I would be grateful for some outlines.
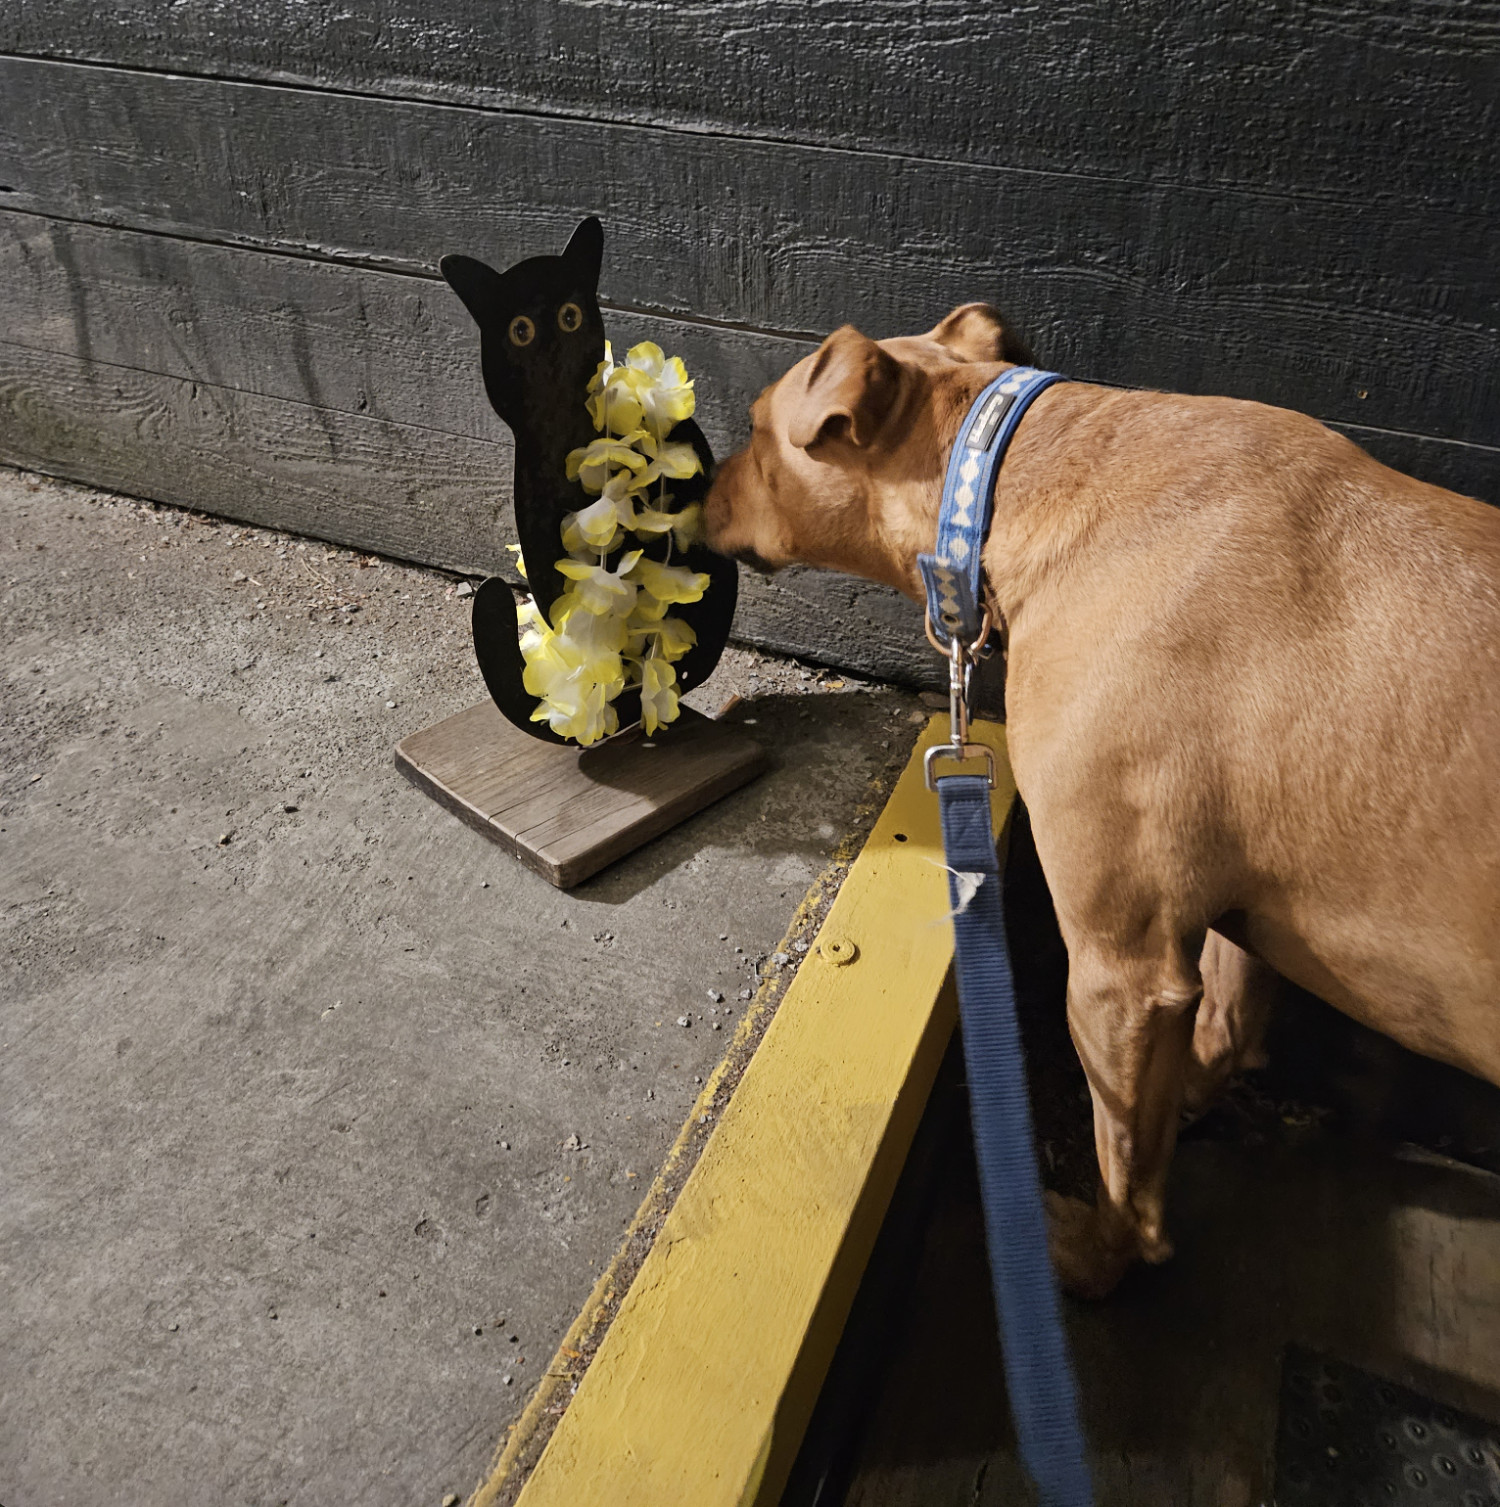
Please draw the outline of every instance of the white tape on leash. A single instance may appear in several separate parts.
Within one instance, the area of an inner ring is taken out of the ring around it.
[[[941,919],[948,922],[965,913],[980,889],[986,877],[983,872],[966,872],[955,869],[934,859],[926,860],[953,876],[957,899],[957,905]]]

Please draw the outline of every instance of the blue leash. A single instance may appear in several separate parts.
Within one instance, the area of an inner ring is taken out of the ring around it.
[[[1051,1263],[1003,907],[1002,881],[992,822],[993,753],[968,739],[968,687],[974,656],[984,649],[992,623],[983,603],[981,554],[1003,455],[1028,406],[1061,376],[1015,367],[986,388],[970,409],[948,462],[935,552],[918,558],[927,591],[929,638],[950,660],[951,742],[928,750],[927,783],[938,792],[955,936],[955,959],[972,1119],[991,1272],[1009,1394],[1021,1456],[1047,1507],[1090,1507],[1092,1496],[1074,1382]],[[939,762],[986,758],[988,775],[935,772]]]

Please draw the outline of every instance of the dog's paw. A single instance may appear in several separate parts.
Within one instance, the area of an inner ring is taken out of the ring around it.
[[[1079,1199],[1047,1191],[1045,1195],[1052,1261],[1060,1286],[1071,1296],[1094,1300],[1104,1299],[1114,1290],[1134,1259],[1134,1251],[1104,1239],[1098,1208]]]
[[[1137,1242],[1141,1259],[1150,1265],[1160,1265],[1170,1260],[1175,1253],[1173,1244],[1160,1223],[1142,1227],[1137,1231]]]
[[[1178,1116],[1179,1130],[1185,1130],[1200,1119],[1213,1105],[1217,1096],[1218,1085],[1208,1083],[1190,1071],[1186,1082]]]

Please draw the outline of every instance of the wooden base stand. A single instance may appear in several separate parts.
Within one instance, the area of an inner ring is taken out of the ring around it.
[[[684,706],[677,721],[651,740],[637,727],[589,750],[547,743],[526,736],[487,701],[402,740],[395,749],[395,765],[417,787],[561,889],[571,887],[755,777],[769,765],[766,752],[744,729],[714,721]]]

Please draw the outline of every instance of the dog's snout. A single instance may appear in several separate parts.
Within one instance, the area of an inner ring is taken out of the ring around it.
[[[718,467],[704,503],[705,539],[710,548],[765,575],[773,574],[776,568],[755,546],[754,529],[748,526],[749,516],[753,516],[753,495],[747,497],[745,487],[748,452],[742,451],[726,458]]]
[[[732,555],[733,551],[724,547],[724,539],[731,525],[733,510],[732,502],[735,479],[742,457],[737,453],[726,458],[716,465],[712,480],[704,499],[703,514],[706,541],[712,549]]]

